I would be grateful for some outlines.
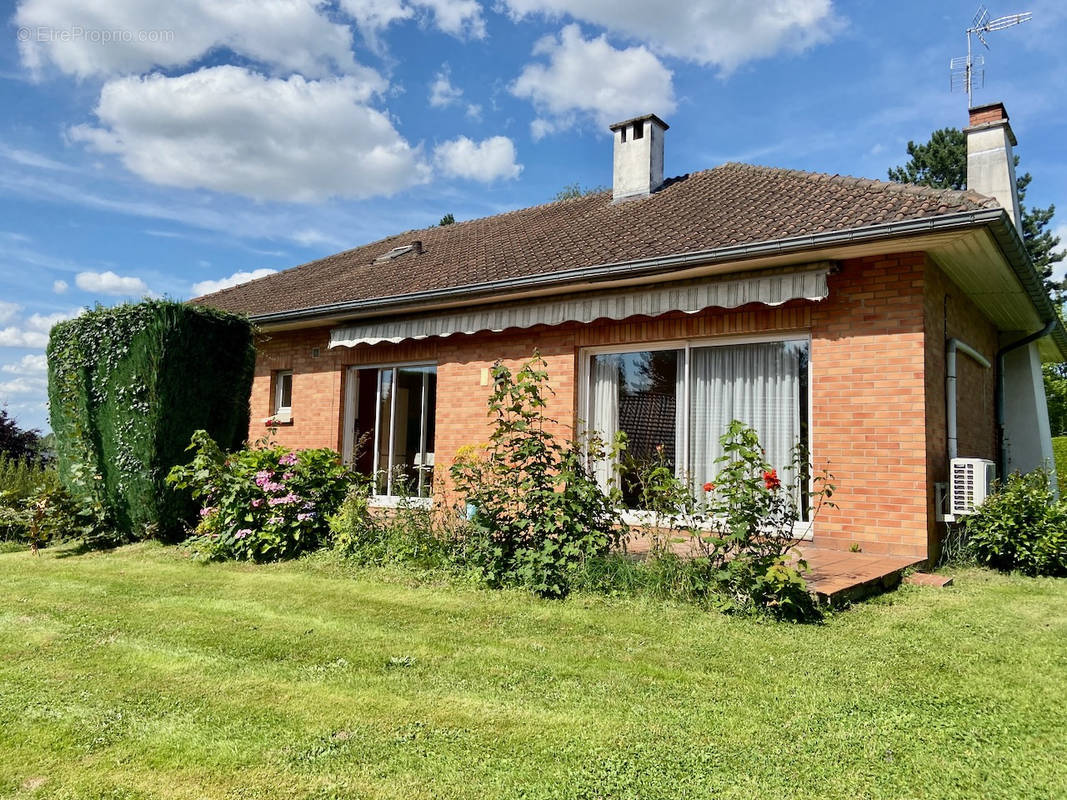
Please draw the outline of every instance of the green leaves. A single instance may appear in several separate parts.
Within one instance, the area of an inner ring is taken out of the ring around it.
[[[965,518],[963,526],[968,548],[980,563],[1004,571],[1017,570],[1029,575],[1067,576],[1067,501],[1057,500],[1052,492],[1048,473],[1042,469],[1025,474],[1013,473],[973,514]]]
[[[537,353],[515,373],[500,362],[492,367],[493,389],[487,405],[492,427],[486,448],[465,448],[451,468],[451,478],[464,501],[475,509],[472,532],[465,547],[466,557],[488,586],[523,586],[543,596],[560,597],[569,593],[573,569],[590,555],[605,553],[621,539],[618,508],[613,495],[602,492],[588,468],[594,454],[604,447],[597,441],[560,441],[546,429],[557,422],[544,416],[550,392],[546,363]]]

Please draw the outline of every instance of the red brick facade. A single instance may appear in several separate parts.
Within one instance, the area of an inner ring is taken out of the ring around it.
[[[817,465],[828,463],[836,478],[838,508],[827,512],[816,525],[815,538],[821,544],[846,548],[854,544],[869,552],[925,557],[936,553],[939,534],[933,511],[933,482],[945,479],[944,343],[946,331],[991,356],[996,332],[923,253],[907,253],[846,261],[829,280],[830,298],[818,303],[797,301],[775,309],[761,307],[609,322],[351,348],[328,349],[329,328],[263,334],[252,396],[252,440],[262,436],[264,419],[271,413],[272,375],[277,370],[293,369],[293,424],[279,428],[277,441],[295,447],[341,447],[346,366],[428,361],[437,363],[436,462],[440,471],[448,467],[459,447],[485,440],[485,403],[489,390],[482,373],[498,359],[516,367],[537,348],[548,363],[554,395],[549,411],[565,434],[577,420],[579,358],[582,347],[771,332],[811,334],[811,425],[813,457]],[[967,359],[959,358],[959,435],[961,455],[991,457],[993,450],[993,375]]]

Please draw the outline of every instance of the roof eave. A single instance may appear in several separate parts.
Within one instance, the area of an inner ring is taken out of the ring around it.
[[[1055,318],[1058,324],[1051,335],[1063,357],[1067,360],[1067,334],[1015,227],[1003,209],[996,207],[918,219],[896,221],[857,228],[833,231],[638,260],[605,263],[593,266],[407,294],[329,304],[312,307],[248,315],[255,324],[267,327],[372,312],[376,315],[401,313],[410,308],[424,309],[435,304],[453,302],[457,299],[493,301],[505,294],[550,287],[564,291],[576,284],[652,276],[686,267],[802,253],[806,251],[928,234],[958,231],[985,226],[989,228],[1014,275],[1025,290],[1039,317],[1046,322]]]

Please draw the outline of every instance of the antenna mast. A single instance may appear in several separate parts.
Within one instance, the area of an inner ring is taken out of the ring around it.
[[[1032,20],[1032,11],[1009,15],[990,20],[988,11],[985,6],[979,6],[970,26],[965,31],[967,39],[967,53],[965,57],[953,58],[950,63],[951,91],[965,91],[968,98],[968,107],[973,106],[973,88],[981,88],[984,84],[984,55],[972,56],[972,34],[976,37],[986,49],[990,49],[984,34],[1000,30]]]

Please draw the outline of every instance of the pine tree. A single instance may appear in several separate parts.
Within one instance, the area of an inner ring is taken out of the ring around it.
[[[941,189],[965,189],[967,154],[965,133],[955,128],[945,128],[933,132],[928,142],[919,144],[909,140],[907,147],[909,161],[901,166],[890,168],[887,173],[890,180],[929,186]],[[1020,205],[1023,239],[1032,262],[1044,281],[1047,290],[1057,299],[1065,289],[1064,283],[1052,279],[1053,265],[1067,257],[1067,251],[1055,250],[1061,239],[1052,233],[1049,227],[1055,211],[1054,204],[1044,208],[1027,208],[1023,202],[1027,188],[1033,179],[1029,172],[1017,177],[1017,188]]]

